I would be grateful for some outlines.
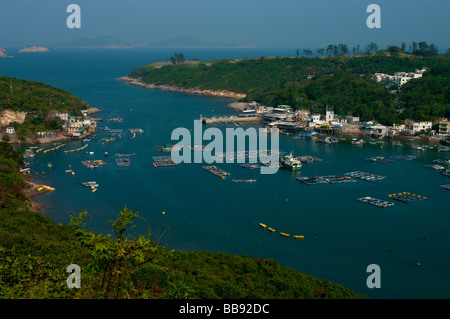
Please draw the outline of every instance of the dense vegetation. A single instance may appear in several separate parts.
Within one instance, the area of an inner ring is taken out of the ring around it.
[[[24,195],[25,181],[18,169],[23,159],[9,144],[0,142],[0,298],[85,298],[130,298],[134,299],[145,298],[213,298],[361,298],[346,288],[302,274],[281,266],[276,261],[222,253],[170,251],[150,240],[150,234],[138,235],[133,232],[134,221],[139,214],[125,207],[111,223],[112,234],[97,234],[88,227],[89,215],[85,212],[72,216],[70,225],[56,225],[49,218],[30,211],[28,198]],[[65,271],[71,263],[81,266],[81,288],[69,289],[66,284],[69,274]]]
[[[246,94],[245,101],[256,101],[262,104],[271,106],[286,104],[299,108],[314,109],[315,112],[322,112],[319,107],[327,106],[338,114],[359,116],[363,121],[377,120],[384,124],[398,123],[408,117],[418,121],[450,116],[449,81],[448,69],[450,62],[450,55],[436,55],[428,48],[416,49],[415,54],[407,54],[400,48],[391,47],[387,50],[371,54],[349,56],[341,55],[322,57],[284,57],[235,60],[223,60],[162,66],[153,64],[137,68],[130,73],[129,77],[140,78],[142,82],[160,85],[171,85],[184,88],[195,88],[217,90],[226,90]],[[423,79],[411,80],[395,93],[378,84],[372,79],[371,74],[378,72],[390,74],[403,71],[411,72],[424,67],[430,68]]]
[[[25,137],[33,135],[35,132],[60,129],[62,123],[58,119],[51,115],[51,111],[65,112],[71,115],[81,115],[80,111],[89,108],[88,104],[72,94],[44,83],[13,78],[12,77],[0,76],[0,113],[5,110],[9,110],[19,112],[27,112],[24,124],[13,123],[12,125],[16,130],[20,136]]]

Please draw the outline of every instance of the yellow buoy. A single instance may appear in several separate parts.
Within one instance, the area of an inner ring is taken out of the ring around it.
[[[165,212],[163,210],[162,215],[165,215]]]

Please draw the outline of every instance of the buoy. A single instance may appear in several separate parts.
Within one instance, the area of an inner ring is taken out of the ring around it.
[[[165,212],[163,210],[162,215],[165,215]]]

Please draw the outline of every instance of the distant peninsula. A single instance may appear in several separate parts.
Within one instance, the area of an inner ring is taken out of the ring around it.
[[[431,121],[441,117],[448,118],[450,114],[447,93],[450,86],[450,54],[426,54],[401,52],[397,53],[393,50],[381,50],[375,53],[368,53],[349,55],[306,57],[264,57],[249,59],[226,59],[211,61],[199,61],[198,59],[177,61],[170,59],[166,62],[158,62],[136,68],[121,80],[135,86],[194,94],[225,96],[236,98],[242,102],[254,101],[265,106],[289,105],[296,109],[303,109],[319,113],[318,107],[330,106],[337,115],[353,114],[363,121],[376,121],[384,125],[391,125],[402,122],[406,119],[412,119],[416,121]],[[422,77],[412,80],[402,86],[401,90],[395,85],[388,88],[375,80],[375,73],[393,74],[399,72],[414,72],[424,68],[428,69]]]
[[[36,52],[50,52],[50,50],[48,48],[40,46],[26,46],[26,47],[18,51],[21,53]]]
[[[0,57],[9,57],[9,56],[5,49],[1,47],[0,48]]]

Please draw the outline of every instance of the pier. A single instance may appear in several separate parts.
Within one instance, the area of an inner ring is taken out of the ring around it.
[[[262,122],[262,118],[258,115],[253,115],[251,116],[234,116],[214,117],[210,118],[202,117],[201,115],[200,119],[201,123],[207,125],[221,124],[230,123],[241,122],[239,123],[248,122]]]

